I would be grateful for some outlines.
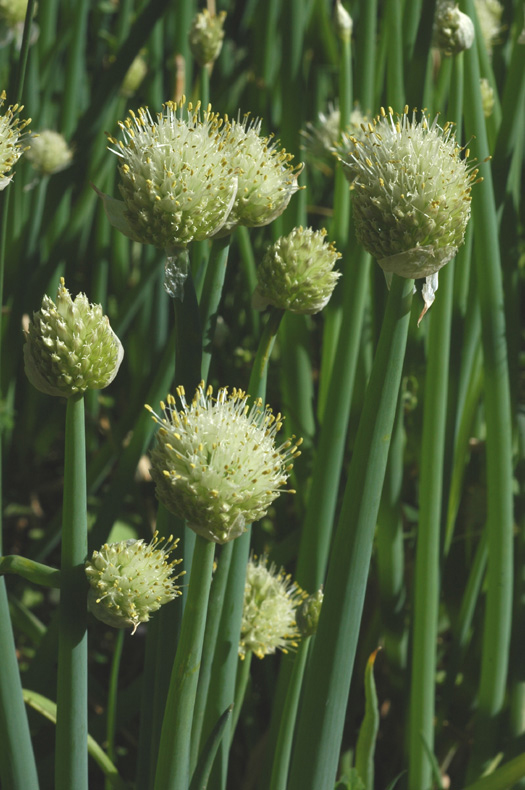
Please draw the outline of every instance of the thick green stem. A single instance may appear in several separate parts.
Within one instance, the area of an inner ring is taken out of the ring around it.
[[[448,380],[448,375],[454,272],[452,262],[440,271],[440,285],[436,302],[429,317],[428,356],[425,394],[420,481],[420,505],[415,572],[415,583],[413,599],[414,614],[410,714],[409,790],[427,790],[431,785],[432,769],[424,745],[433,751],[434,737],[435,684],[436,654],[438,627],[440,548],[444,447]]]
[[[199,309],[202,327],[203,344],[201,374],[203,379],[207,380],[212,353],[212,348],[218,310],[222,293],[226,272],[231,236],[229,235],[223,238],[213,241],[202,293],[199,305]]]
[[[487,481],[488,576],[477,730],[475,738],[476,752],[473,758],[473,773],[492,754],[495,747],[494,736],[489,725],[502,708],[504,702],[508,668],[511,624],[513,579],[513,516],[511,420],[508,362],[505,332],[505,316],[496,209],[490,167],[484,167],[484,183],[476,188],[473,197],[474,220],[476,224],[475,253],[478,292],[481,311],[485,401]],[[465,53],[465,131],[467,138],[476,135],[473,145],[481,162],[489,153],[479,86],[480,75],[475,45]],[[465,7],[470,16],[474,14],[473,1],[469,0]]]
[[[286,790],[293,739],[295,732],[297,714],[309,647],[310,637],[303,637],[294,661],[292,673],[286,696],[273,763],[271,779],[270,790]]]
[[[413,282],[394,276],[357,436],[340,518],[328,570],[325,596],[314,646],[306,675],[303,702],[289,784],[290,790],[332,790],[335,782],[348,695],[356,651],[377,515],[393,425],[407,338]]]
[[[116,730],[117,705],[118,691],[118,680],[124,640],[125,632],[123,629],[117,631],[112,660],[110,681],[108,695],[106,732],[107,746],[107,754],[112,763],[116,764],[115,736]],[[106,778],[106,790],[111,790],[112,784],[110,780]]]
[[[59,613],[59,635],[55,785],[58,790],[88,790],[87,741],[87,584],[84,572],[84,563],[87,552],[87,520],[84,400],[82,396],[68,399],[66,417],[62,543],[61,562],[61,591]]]
[[[180,638],[173,668],[162,729],[154,790],[187,790],[189,784],[191,727],[197,687],[215,550],[215,544],[197,536],[194,551],[187,599],[183,619]]]

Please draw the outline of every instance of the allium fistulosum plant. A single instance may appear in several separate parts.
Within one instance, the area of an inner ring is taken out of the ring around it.
[[[0,788],[8,790],[88,789],[207,790],[501,790],[525,787],[525,690],[523,658],[525,524],[523,358],[524,233],[522,196],[525,119],[525,10],[519,0],[385,0],[253,0],[76,2],[0,0],[0,410],[2,515],[0,549]]]

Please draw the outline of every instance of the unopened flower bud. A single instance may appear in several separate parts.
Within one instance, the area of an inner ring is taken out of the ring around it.
[[[22,138],[29,134],[29,130],[23,131],[30,123],[30,119],[22,121],[19,117],[19,113],[23,110],[23,106],[16,104],[8,108],[4,115],[0,115],[0,191],[4,189],[11,180],[13,176],[10,172],[15,163],[18,161],[24,150],[21,144]],[[0,93],[0,108],[4,104],[6,97],[5,90]]]
[[[460,11],[456,4],[451,0],[441,0],[436,7],[433,32],[434,45],[447,55],[454,55],[468,49],[472,46],[475,35],[474,25],[470,17]]]
[[[85,563],[85,570],[90,586],[88,594],[88,607],[95,617],[106,624],[116,628],[125,628],[132,627],[134,633],[139,624],[149,621],[151,613],[157,611],[162,605],[182,594],[175,582],[183,573],[173,576],[173,568],[183,561],[178,559],[168,562],[169,555],[179,542],[171,537],[164,541],[156,532],[150,543],[146,544],[143,540],[128,540],[104,545],[100,551],[94,551],[92,557]]]
[[[439,127],[437,116],[430,124],[424,111],[417,123],[415,110],[410,116],[406,106],[403,115],[396,117],[391,109],[381,114],[369,127],[366,137],[355,141],[355,150],[344,163],[354,187],[352,192],[356,233],[364,248],[374,256],[390,279],[393,273],[406,278],[426,278],[423,293],[426,311],[434,299],[438,270],[454,257],[463,240],[470,213],[471,187],[479,172],[467,163],[468,150],[465,158],[459,157],[463,149],[456,142],[451,123]]]
[[[28,0],[0,0],[0,22],[4,23],[9,27],[13,27],[24,23],[27,11]]]
[[[334,265],[341,256],[335,248],[334,243],[326,241],[326,230],[315,231],[310,228],[297,227],[287,236],[279,238],[266,252],[257,271],[258,284],[253,297],[253,304],[256,309],[263,309],[269,304],[280,309],[302,314],[313,314],[319,312],[328,303],[340,275],[339,271],[334,271]]]
[[[133,60],[125,76],[120,89],[120,94],[126,97],[130,97],[134,95],[140,86],[148,70],[147,64],[142,54],[138,54]]]
[[[202,12],[196,14],[192,22],[189,35],[189,42],[192,55],[200,66],[204,66],[215,61],[218,57],[221,50],[224,37],[224,32],[223,28],[226,12],[222,11],[217,15],[211,14],[206,7]]]
[[[306,598],[297,609],[296,614],[297,625],[300,632],[303,637],[313,636],[316,633],[324,595],[321,589]]]
[[[482,104],[484,116],[488,118],[491,116],[493,111],[495,102],[494,91],[487,78],[480,78],[480,88],[482,100]]]
[[[40,311],[35,312],[25,335],[24,355],[25,371],[30,381],[37,389],[46,394],[68,398],[82,393],[89,389],[102,389],[111,384],[117,373],[124,354],[122,345],[110,326],[108,317],[104,315],[100,305],[90,304],[86,296],[81,293],[73,301],[61,277],[56,303],[44,295]]]
[[[277,649],[285,653],[297,647],[300,638],[300,634],[296,624],[296,609],[303,599],[305,594],[300,589],[283,570],[278,571],[274,564],[267,568],[268,559],[265,555],[258,559],[254,558],[249,560],[247,568],[239,649],[239,655],[243,660],[250,651],[260,658],[275,653]]]
[[[61,134],[51,130],[45,130],[38,133],[38,135],[31,138],[29,147],[26,156],[34,168],[44,175],[50,175],[58,172],[68,167],[71,163],[73,154],[65,139]]]
[[[342,4],[340,0],[336,0],[335,11],[335,23],[337,34],[343,41],[345,40],[349,41],[351,38],[353,27],[353,22],[351,17]]]
[[[151,474],[156,486],[156,496],[168,510],[187,522],[188,526],[207,540],[222,544],[233,540],[245,531],[247,525],[262,518],[287,482],[300,441],[287,440],[281,445],[276,444],[276,435],[282,426],[282,416],[274,414],[258,400],[249,405],[247,393],[234,389],[230,395],[226,388],[220,389],[215,399],[211,386],[205,391],[201,382],[191,403],[187,403],[183,387],[178,387],[179,409],[173,396],[168,396],[167,403],[161,402],[162,418],[147,406],[159,428],[156,437],[156,444],[151,454]]]

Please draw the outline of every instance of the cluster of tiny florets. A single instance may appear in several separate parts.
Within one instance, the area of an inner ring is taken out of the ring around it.
[[[275,440],[282,423],[281,414],[276,415],[258,399],[249,405],[247,393],[235,389],[229,394],[227,388],[220,389],[214,399],[211,386],[206,390],[201,382],[191,403],[187,403],[183,388],[177,388],[180,408],[171,394],[161,405],[163,417],[159,417],[148,407],[160,428],[156,435],[156,444],[151,454],[151,475],[155,482],[157,497],[169,511],[186,520],[189,527],[208,540],[223,544],[244,533],[247,525],[262,518],[287,482],[300,441],[287,440],[278,447]]]
[[[334,156],[343,158],[352,145],[351,139],[362,134],[361,127],[367,120],[359,108],[355,107],[351,113],[349,121],[345,129],[341,131],[341,118],[339,106],[330,105],[326,114],[321,111],[318,115],[317,123],[307,122],[305,130],[300,130],[304,140],[304,149],[306,154],[320,169],[325,170],[335,161]]]
[[[223,27],[226,16],[226,12],[223,11],[218,14],[211,14],[206,7],[194,17],[189,34],[189,42],[192,55],[201,67],[214,62],[218,57],[221,50],[224,37],[224,32]]]
[[[210,238],[230,232],[238,225],[260,226],[268,223],[285,210],[291,195],[298,189],[297,180],[298,171],[289,164],[291,157],[265,137],[260,137],[260,122],[230,121],[211,111],[211,106],[202,112],[199,103],[194,107],[183,99],[179,104],[168,102],[154,120],[148,109],[142,108],[119,124],[124,136],[124,141],[109,137],[113,152],[121,159],[119,189],[125,204],[102,195],[108,216],[115,226],[135,240],[169,250],[184,247],[192,241]]]
[[[24,355],[25,371],[32,384],[43,393],[67,398],[84,392],[88,389],[102,389],[109,385],[116,375],[123,357],[123,347],[110,325],[100,305],[90,304],[85,294],[79,294],[73,301],[61,277],[56,302],[44,295],[40,310],[34,313],[25,336]]]
[[[20,120],[19,113],[23,110],[23,106],[16,104],[9,107],[3,115],[0,115],[0,190],[3,190],[12,179],[13,176],[9,174],[12,168],[22,154],[24,150],[21,144],[22,138],[30,132],[24,131],[31,121],[30,119],[24,120]],[[0,108],[4,104],[6,97],[5,90],[0,95]]]
[[[26,155],[27,159],[31,162],[32,166],[43,175],[50,175],[61,171],[66,168],[71,164],[73,153],[63,135],[53,130],[43,130],[33,137],[30,142]]]
[[[248,561],[245,585],[239,654],[243,660],[250,651],[260,658],[280,650],[285,653],[297,647],[300,637],[296,622],[296,610],[306,595],[282,569],[278,571],[273,563],[268,569],[268,558],[264,555],[258,559],[254,558]]]
[[[315,231],[311,228],[296,227],[287,236],[279,238],[266,252],[257,270],[258,283],[253,298],[254,307],[261,310],[269,304],[280,309],[302,314],[314,314],[323,309],[330,299],[340,274],[334,267],[341,255],[335,248],[334,242],[326,242],[326,230]]]
[[[278,147],[278,143],[270,137],[261,136],[261,119],[250,120],[249,115],[245,115],[242,121],[227,121],[228,136],[226,142],[225,154],[237,174],[238,188],[231,212],[220,235],[240,225],[255,227],[266,225],[282,214],[289,202],[291,197],[299,188],[296,180],[302,167],[294,168],[290,163],[293,157],[284,150]]]
[[[440,127],[436,117],[430,124],[424,111],[418,123],[415,110],[410,116],[407,107],[402,115],[395,118],[392,110],[384,112],[369,126],[365,138],[355,140],[354,150],[344,162],[354,189],[352,193],[357,237],[384,269],[406,277],[425,277],[434,273],[453,257],[462,242],[470,214],[471,186],[479,172],[467,164],[468,151],[461,159],[462,148],[456,142],[451,124]]]
[[[109,149],[119,156],[122,163],[119,168],[121,179],[119,188],[126,206],[126,217],[137,241],[163,248],[182,247],[195,240],[202,240],[214,235],[222,228],[231,210],[237,190],[237,180],[234,170],[224,154],[224,143],[227,133],[220,118],[209,108],[201,114],[200,105],[195,106],[168,102],[154,121],[148,109],[141,108],[119,124],[125,141],[108,138],[114,147]]]
[[[433,44],[446,55],[455,55],[470,48],[474,42],[475,32],[473,23],[469,16],[460,11],[456,3],[451,0],[439,0],[436,7],[433,31]]]
[[[86,562],[85,570],[90,586],[88,597],[88,609],[100,620],[108,625],[119,628],[133,627],[133,634],[139,624],[149,620],[151,613],[157,611],[162,605],[182,594],[175,581],[183,574],[173,575],[173,568],[183,561],[178,558],[169,562],[168,558],[179,542],[171,536],[166,540],[160,539],[156,532],[149,545],[142,540],[127,540],[116,543],[106,544]]]

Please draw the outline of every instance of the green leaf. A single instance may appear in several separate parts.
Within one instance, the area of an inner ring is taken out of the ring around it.
[[[120,776],[116,767],[108,757],[104,751],[92,736],[88,735],[87,740],[88,752],[102,770],[108,782],[117,790],[127,790],[128,785]],[[23,697],[25,702],[36,711],[55,724],[57,707],[55,703],[42,695],[30,690],[23,689]]]
[[[0,575],[9,573],[18,575],[32,582],[47,587],[60,588],[60,571],[54,568],[48,566],[17,555],[7,555],[0,558]]]
[[[374,664],[378,650],[377,648],[369,657],[365,671],[365,715],[359,733],[356,749],[356,770],[363,781],[365,790],[374,790],[374,758],[375,744],[379,727],[379,718],[378,701],[373,671]]]
[[[365,786],[362,781],[356,768],[351,768],[348,773],[345,773],[338,781],[335,786],[334,790],[366,790]]]

